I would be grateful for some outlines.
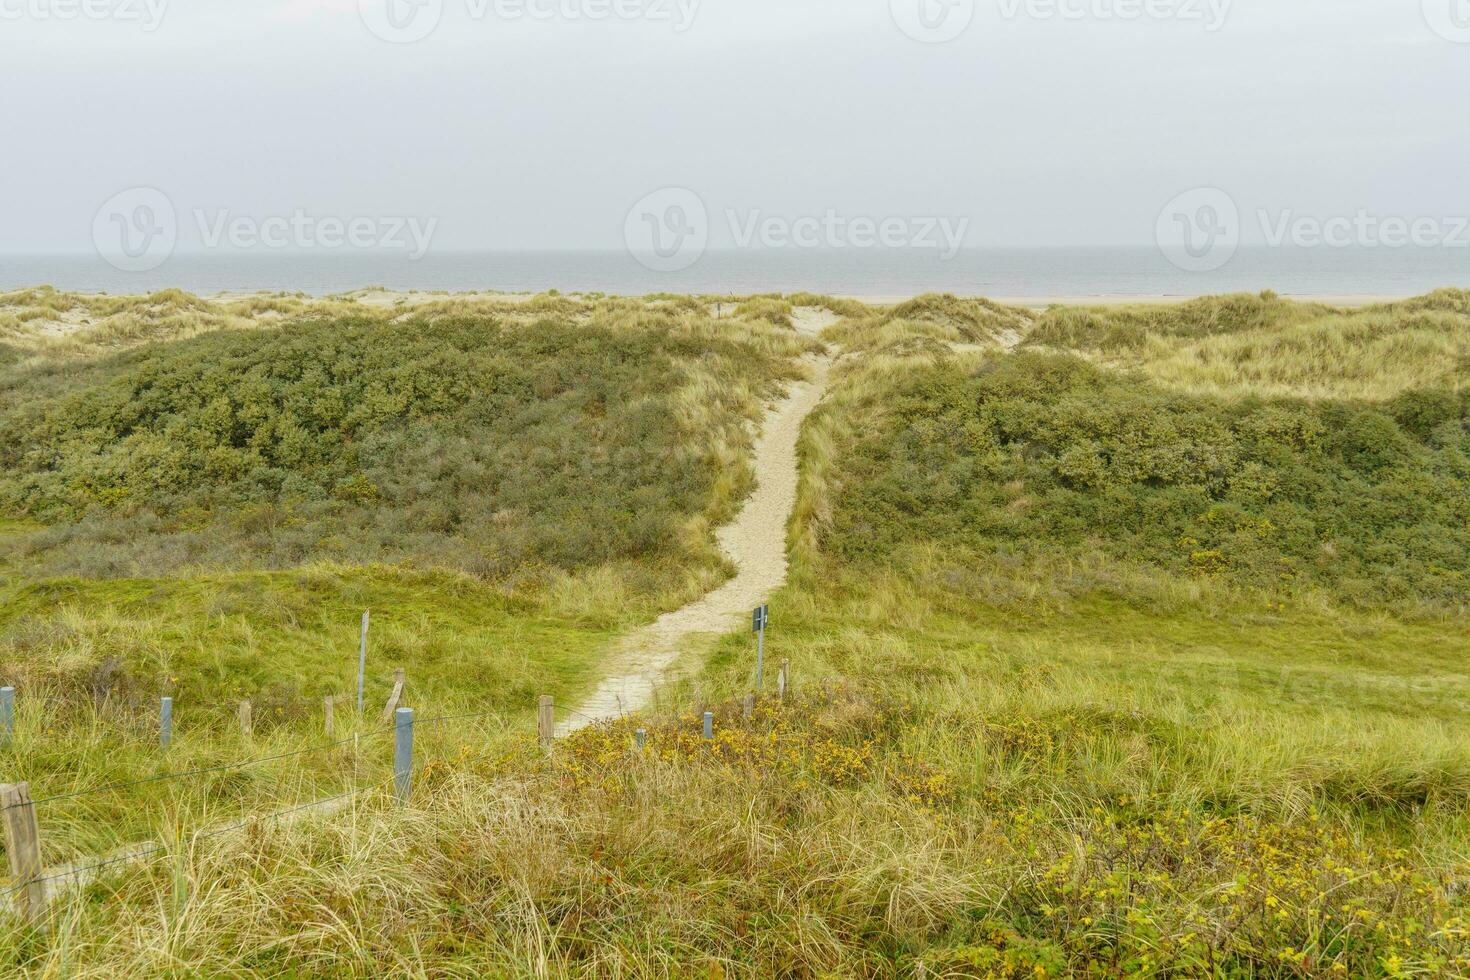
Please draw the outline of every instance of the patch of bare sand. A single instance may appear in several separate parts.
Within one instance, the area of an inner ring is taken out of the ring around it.
[[[405,292],[379,290],[371,290],[353,294],[350,298],[365,306],[381,309],[390,309],[404,307],[413,307],[449,301],[496,302],[511,304],[522,304],[535,298],[539,294],[531,293],[496,293],[492,292],[448,293]]]
[[[824,307],[796,307],[793,311],[791,319],[793,327],[800,333],[816,336],[821,334],[824,329],[840,321],[841,317]]]
[[[750,612],[785,582],[788,570],[786,531],[795,505],[798,485],[797,444],[803,422],[820,401],[826,386],[830,358],[810,360],[814,380],[794,385],[784,400],[768,413],[755,452],[757,487],[733,522],[716,532],[720,546],[737,570],[735,577],[698,600],[665,615],[621,641],[612,659],[612,674],[604,679],[591,697],[574,708],[569,720],[558,727],[562,734],[643,709],[652,702],[656,685],[678,656],[686,640],[697,635],[721,634],[737,627]]]

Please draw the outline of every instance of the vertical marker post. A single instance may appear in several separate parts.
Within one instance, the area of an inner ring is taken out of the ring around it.
[[[173,699],[169,697],[162,697],[160,704],[160,746],[165,750],[170,747],[173,735]]]
[[[541,748],[548,753],[552,750],[555,737],[555,705],[553,696],[542,696],[539,701],[538,712],[538,738]]]
[[[404,804],[408,801],[411,787],[413,741],[414,710],[409,708],[400,708],[395,711],[395,753],[394,757],[395,795],[400,805]]]
[[[647,736],[646,729],[639,727],[635,733],[635,744],[640,754],[646,750],[646,742]]]
[[[365,667],[366,661],[368,634],[370,621],[370,610],[364,610],[361,621],[360,649],[357,696],[357,707],[360,718],[363,714],[364,702]]]
[[[778,698],[784,700],[789,683],[789,659],[783,659],[781,663],[778,679]]]
[[[0,688],[0,747],[5,747],[11,744],[14,734],[14,687],[9,687]]]
[[[46,882],[42,881],[43,868],[37,818],[27,783],[0,785],[0,823],[4,829],[4,837],[12,877],[19,885],[14,891],[15,908],[24,920],[32,924],[39,924],[45,919],[48,899]]]
[[[765,632],[769,617],[769,605],[763,605],[754,610],[752,618],[753,632],[757,633],[758,641],[756,681],[756,689],[760,691],[763,687],[764,657],[764,642]]]
[[[326,736],[330,738],[334,735],[334,708],[335,698],[327,696],[324,700],[324,728]]]
[[[713,740],[713,719],[714,717],[712,712],[706,711],[703,717],[703,736],[705,740]]]

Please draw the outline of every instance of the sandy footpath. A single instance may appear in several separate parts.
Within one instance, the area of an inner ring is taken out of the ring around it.
[[[611,660],[612,674],[604,679],[590,699],[576,706],[558,731],[564,734],[650,706],[656,685],[678,656],[686,639],[697,634],[722,634],[747,623],[750,612],[784,584],[788,570],[787,529],[795,505],[798,483],[797,444],[803,422],[823,397],[831,360],[825,357],[808,360],[814,380],[794,385],[784,400],[768,413],[754,454],[757,486],[734,521],[717,531],[718,543],[738,572],[732,579],[698,600],[665,615],[621,640]],[[816,332],[829,321],[815,314],[800,314],[794,324],[804,332]]]

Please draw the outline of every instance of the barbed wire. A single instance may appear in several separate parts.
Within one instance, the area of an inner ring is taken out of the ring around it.
[[[106,783],[92,788],[54,795],[33,800],[26,804],[13,804],[0,808],[0,812],[27,805],[37,806],[43,804],[73,799],[145,785],[182,779],[219,772],[235,770],[324,751],[359,741],[364,735],[369,737],[388,732],[391,728],[376,728],[333,742],[249,760],[238,761],[173,773],[164,773],[138,779]]]
[[[415,718],[413,723],[414,727],[428,726],[448,722],[476,718],[493,717],[498,721],[504,723],[505,717],[502,712],[495,710],[487,710],[447,716],[439,716],[423,719]]]
[[[253,824],[267,823],[298,813],[324,807],[333,803],[353,798],[371,790],[385,788],[396,781],[400,775],[396,773],[390,777],[334,796],[317,799],[263,815],[252,815],[219,828],[197,831],[190,838],[191,842],[198,842],[247,829]],[[126,854],[80,867],[70,867],[64,871],[19,883],[0,893],[0,897],[8,897],[32,885],[80,877],[85,874],[119,864],[136,862],[168,849],[168,844],[144,845]],[[433,759],[417,764],[410,769],[410,775],[423,775],[431,766],[452,764],[444,759]],[[491,757],[497,753],[491,751],[468,758],[451,760],[454,766],[468,766]],[[536,774],[535,781],[548,780],[549,774]],[[527,782],[528,778],[524,773],[519,780]]]
[[[605,724],[621,720],[629,716],[625,713],[620,711],[618,715],[614,716],[593,717],[577,710],[568,708],[557,708],[557,712],[562,712],[570,716],[575,716],[584,720],[593,725]]]
[[[317,799],[263,815],[253,815],[215,829],[197,831],[189,837],[193,843],[249,828],[252,823],[257,824],[273,821],[297,813],[326,806],[335,802],[352,798],[370,790],[382,788],[397,777],[396,773],[392,779],[371,783],[334,796]],[[120,856],[80,867],[72,867],[62,872],[47,876],[28,880],[0,893],[0,897],[8,897],[32,885],[79,877],[88,873],[117,864],[135,862],[169,848],[166,843],[148,845]]]

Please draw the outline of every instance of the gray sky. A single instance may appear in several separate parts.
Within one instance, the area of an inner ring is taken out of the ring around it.
[[[700,0],[684,31],[673,0],[616,1],[656,5],[639,18],[519,17],[487,0],[446,0],[436,31],[414,43],[389,43],[371,33],[356,0],[170,0],[156,29],[113,17],[61,19],[69,3],[122,4],[113,14],[148,16],[144,0],[0,0],[0,133],[0,252],[89,252],[94,215],[108,197],[138,185],[162,189],[182,213],[384,215],[438,219],[436,249],[622,248],[629,207],[666,185],[692,189],[718,214],[966,217],[969,245],[1151,244],[1159,211],[1177,193],[1208,184],[1225,188],[1245,212],[1261,208],[1320,214],[1458,215],[1470,212],[1465,173],[1470,169],[1470,45],[1441,37],[1430,24],[1470,24],[1468,0],[1234,0],[1218,25],[1207,0],[1151,0],[1155,13],[1124,21],[1110,0],[1060,0],[1080,17],[1063,17],[1042,0],[977,0],[971,24],[949,43],[925,43],[900,30],[889,0]],[[198,244],[195,218],[182,217],[181,248]],[[711,221],[711,245],[728,245],[724,217]],[[540,10],[577,0],[523,0]]]

